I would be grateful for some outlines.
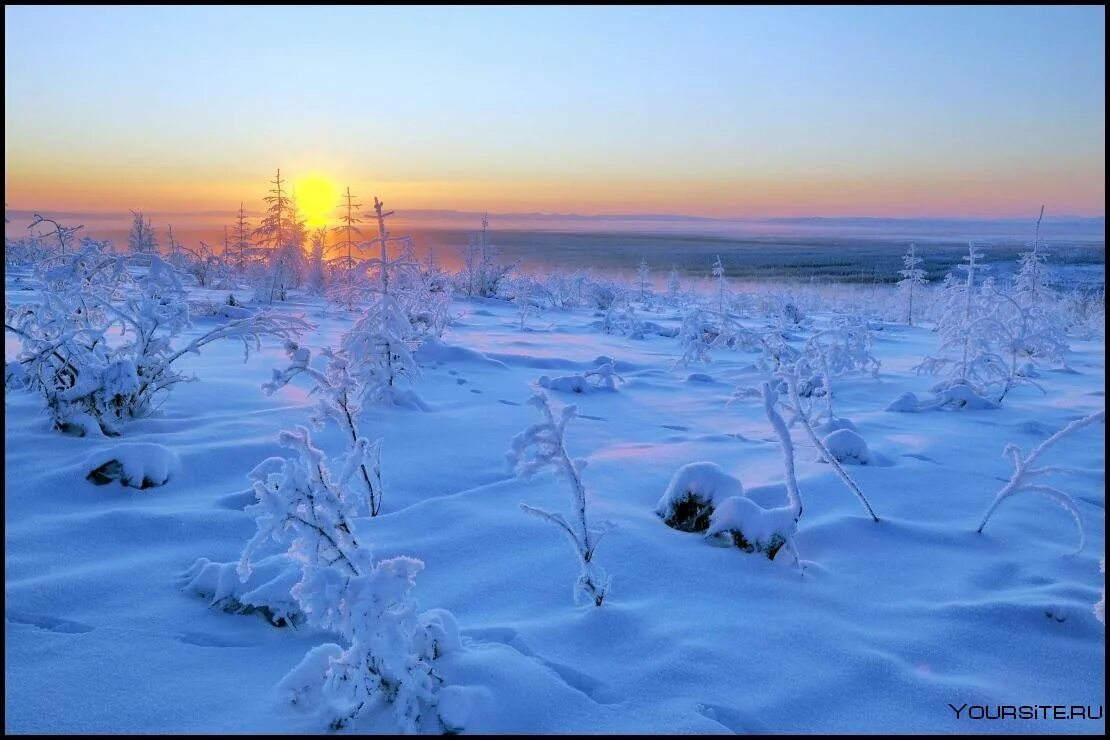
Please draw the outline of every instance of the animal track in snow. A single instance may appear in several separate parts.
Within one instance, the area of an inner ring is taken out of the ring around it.
[[[62,619],[46,615],[38,615],[11,610],[7,610],[5,616],[7,621],[16,624],[21,624],[52,632],[68,634],[84,634],[92,631],[94,627],[80,622]]]
[[[536,654],[527,644],[515,629],[506,627],[463,629],[461,635],[482,642],[498,643],[515,650],[521,654],[538,662],[554,672],[567,686],[584,694],[596,703],[603,704],[611,704],[618,703],[622,700],[619,694],[603,682],[566,665],[548,660]]]

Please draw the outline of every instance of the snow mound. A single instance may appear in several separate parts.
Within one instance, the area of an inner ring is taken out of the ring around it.
[[[716,506],[728,497],[742,497],[744,493],[741,482],[724,471],[719,465],[709,462],[696,462],[685,465],[675,473],[657,505],[656,512],[669,527],[688,532],[701,532],[707,529]]]
[[[981,410],[998,409],[999,404],[980,395],[968,385],[958,383],[938,390],[938,406],[950,406],[961,409]]]
[[[610,391],[616,391],[616,380],[621,378],[615,373],[611,362],[606,362],[593,369],[581,374],[553,377],[545,375],[538,377],[537,383],[542,387],[553,391],[582,394],[601,390]]]
[[[710,538],[726,534],[735,546],[749,553],[762,552],[771,560],[792,535],[796,525],[796,511],[789,507],[765,509],[745,496],[731,496],[720,502],[712,515],[705,536]]]
[[[690,383],[715,383],[714,379],[709,374],[701,372],[690,373],[685,379],[685,382]]]
[[[163,485],[180,470],[180,461],[176,453],[161,445],[150,443],[124,443],[91,454],[84,462],[84,467],[90,471],[85,478],[100,486],[117,479],[124,486],[142,489]]]
[[[463,347],[447,344],[433,337],[426,337],[422,345],[415,351],[414,356],[419,363],[444,362],[469,362],[492,365],[502,369],[508,368],[503,362],[493,359],[478,351]]]
[[[837,417],[832,417],[817,427],[816,431],[823,434],[827,434],[844,429],[858,433],[858,429],[853,422],[848,419]]]
[[[904,392],[897,397],[886,406],[885,411],[892,412],[916,412],[920,407],[920,402],[914,393],[910,392]]]
[[[843,428],[828,434],[822,441],[829,452],[838,462],[848,464],[867,464],[871,459],[871,453],[863,437],[851,429]],[[829,462],[822,457],[821,462]]]
[[[210,606],[230,613],[243,614],[259,612],[274,626],[294,625],[304,621],[298,604],[291,594],[291,589],[300,580],[301,570],[284,552],[251,562],[252,572],[245,583],[240,580],[237,570],[238,562],[219,563],[200,557],[183,576],[183,591],[208,601]]]

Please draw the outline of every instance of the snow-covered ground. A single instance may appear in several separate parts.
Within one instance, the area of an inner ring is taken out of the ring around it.
[[[710,365],[677,370],[678,340],[654,335],[641,340],[603,334],[591,310],[551,311],[528,318],[526,331],[510,303],[473,299],[453,302],[457,319],[442,341],[418,354],[423,375],[413,386],[431,410],[369,408],[364,427],[381,439],[385,495],[381,516],[357,520],[378,558],[409,555],[425,562],[414,592],[422,608],[447,608],[458,620],[464,648],[437,667],[447,687],[470,687],[453,698],[469,732],[1104,732],[1104,719],[1030,719],[980,720],[964,706],[1089,706],[1101,716],[1105,687],[1104,628],[1091,611],[1105,583],[1097,565],[1104,551],[1104,424],[1084,429],[1054,447],[1044,462],[1080,469],[1055,483],[1074,496],[1087,535],[1082,551],[1069,513],[1043,497],[1022,494],[1003,503],[981,535],[974,529],[1012,469],[1002,447],[1011,442],[1028,451],[1067,423],[1105,407],[1104,342],[1072,341],[1066,369],[1042,371],[1045,393],[1018,386],[999,410],[892,413],[883,409],[904,391],[923,394],[934,381],[910,370],[938,345],[931,330],[887,324],[875,334],[880,376],[844,378],[836,385],[837,415],[852,420],[869,449],[868,463],[849,469],[882,520],[875,524],[797,428],[798,478],[806,508],[795,539],[804,572],[785,554],[772,560],[666,527],[654,509],[676,470],[693,461],[713,462],[742,482],[745,495],[768,507],[786,502],[780,446],[757,398],[725,405],[735,386],[759,384],[751,353],[716,350]],[[5,395],[5,710],[7,732],[292,732],[321,730],[284,704],[274,687],[311,648],[334,638],[306,628],[275,628],[259,615],[225,614],[182,588],[196,559],[235,562],[254,529],[247,473],[266,457],[288,455],[277,443],[277,432],[307,422],[314,399],[296,381],[268,397],[259,388],[286,359],[273,341],[244,365],[241,346],[220,341],[181,361],[200,380],[178,386],[154,417],[130,423],[120,439],[75,438],[52,431],[29,393]],[[609,356],[622,379],[615,392],[548,393],[553,402],[579,405],[566,433],[569,453],[589,461],[583,472],[593,519],[612,523],[595,556],[612,578],[612,592],[600,608],[573,605],[576,557],[559,531],[521,511],[520,502],[557,512],[571,509],[566,485],[548,472],[524,482],[512,476],[504,456],[514,435],[539,419],[527,401],[537,378],[582,374]],[[122,443],[156,444],[170,451],[153,459],[135,450],[140,478],[169,476],[166,484],[143,489],[85,479],[107,449]],[[303,344],[334,347],[352,319],[304,300],[287,306],[320,327]],[[338,452],[344,441],[333,427],[315,434],[317,446]],[[392,731],[390,716],[362,718],[355,731]],[[680,317],[664,310],[651,320],[676,328]],[[196,319],[193,336],[214,320]]]

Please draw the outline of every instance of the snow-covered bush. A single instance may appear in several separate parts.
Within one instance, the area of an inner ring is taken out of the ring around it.
[[[711,539],[725,536],[732,544],[748,553],[760,552],[773,560],[782,547],[786,546],[794,558],[796,566],[801,570],[801,561],[793,539],[803,510],[795,473],[794,448],[787,425],[776,408],[779,398],[769,382],[764,382],[760,391],[765,412],[779,440],[783,458],[787,501],[786,506],[766,508],[741,495],[732,495],[720,502],[711,514],[705,536]]]
[[[427,406],[414,391],[397,387],[401,379],[411,382],[420,377],[420,369],[412,354],[422,343],[414,334],[410,319],[401,307],[399,297],[382,292],[367,308],[341,339],[341,349],[350,362],[350,373],[360,385],[362,403],[404,406],[426,410]]]
[[[863,437],[851,429],[843,428],[831,432],[823,438],[822,442],[831,455],[840,463],[844,463],[865,465],[870,461],[871,457],[870,451]],[[820,462],[827,462],[823,458]]]
[[[581,472],[586,460],[570,458],[565,443],[565,426],[576,414],[576,406],[564,406],[557,420],[544,393],[538,392],[530,398],[529,403],[538,409],[544,419],[514,437],[507,458],[513,470],[520,478],[527,479],[545,468],[551,468],[568,482],[574,511],[569,521],[562,514],[550,512],[521,503],[523,510],[556,526],[567,536],[574,548],[580,567],[580,573],[573,592],[575,603],[579,603],[582,598],[600,607],[610,590],[610,579],[594,560],[597,545],[606,530],[590,527],[587,512],[587,492],[581,478]]]
[[[278,440],[297,455],[292,459],[270,458],[250,473],[257,502],[247,510],[256,517],[257,531],[244,549],[238,571],[243,582],[251,576],[255,552],[269,540],[277,541],[300,571],[300,578],[290,589],[308,625],[337,634],[345,644],[328,643],[313,649],[279,684],[290,702],[326,721],[332,730],[344,728],[354,719],[380,708],[391,708],[401,732],[441,732],[445,729],[436,712],[436,694],[443,680],[433,672],[436,659],[459,646],[456,625],[441,609],[432,615],[419,615],[411,591],[423,562],[406,556],[375,562],[369,548],[357,534],[354,520],[358,511],[367,508],[360,487],[349,484],[357,469],[346,460],[335,466],[312,443],[307,429],[281,433]]]
[[[694,462],[683,466],[674,474],[657,504],[655,512],[669,527],[686,532],[704,532],[709,526],[710,518],[719,504],[726,499],[744,495],[743,487],[740,481],[727,473],[714,462]]]
[[[962,284],[954,279],[946,279],[940,302],[945,306],[934,329],[941,335],[941,343],[936,354],[926,358],[913,369],[919,374],[925,373],[945,376],[944,381],[936,386],[937,393],[950,385],[967,385],[977,396],[986,397],[991,387],[1006,382],[1005,362],[994,348],[994,327],[989,320],[993,302],[975,279],[987,268],[980,263],[984,254],[970,244],[968,255],[963,258],[964,264],[956,266],[967,275]]]
[[[42,275],[44,287],[37,299],[7,312],[5,330],[19,338],[21,347],[15,360],[6,365],[6,388],[26,388],[39,393],[56,429],[79,434],[119,434],[125,421],[148,415],[175,384],[192,379],[174,369],[174,363],[187,353],[198,353],[202,347],[220,338],[240,339],[246,357],[265,335],[289,340],[311,326],[299,318],[266,312],[228,321],[175,349],[172,340],[190,325],[186,293],[174,269],[156,255],[145,255],[150,265],[144,274],[134,278],[127,258],[103,253],[96,244],[62,258],[61,264]],[[112,343],[106,340],[110,330],[116,335]]]
[[[1085,539],[1081,516],[1072,498],[1058,489],[1040,482],[1041,477],[1054,473],[1065,474],[1072,472],[1067,468],[1057,466],[1031,467],[1033,463],[1052,446],[1071,433],[1090,425],[1105,420],[1105,410],[1092,414],[1072,422],[1052,435],[1023,458],[1020,448],[1012,444],[1006,445],[1002,454],[1010,457],[1015,467],[1010,479],[997,494],[981,520],[977,530],[980,534],[993,513],[1002,502],[1021,492],[1038,493],[1056,502],[1066,509],[1074,518],[1079,531],[1079,544],[1077,551],[1082,549]]]
[[[161,445],[149,443],[126,443],[92,453],[85,461],[83,467],[90,471],[86,477],[95,484],[102,485],[117,479],[124,486],[140,489],[144,489],[163,485],[180,470],[180,462],[178,456],[171,450]]]
[[[358,475],[354,479],[361,490],[360,498],[366,501],[366,512],[358,511],[374,517],[380,512],[384,490],[381,477],[381,439],[372,441],[363,434],[359,422],[362,409],[361,401],[367,395],[361,385],[359,377],[351,373],[352,360],[343,350],[335,351],[326,348],[323,353],[328,361],[323,373],[310,366],[311,354],[309,349],[289,340],[284,348],[292,363],[282,371],[274,370],[272,380],[262,386],[268,396],[300,375],[307,375],[315,385],[310,393],[318,394],[317,410],[310,421],[318,428],[323,428],[328,421],[335,423],[346,439],[345,464],[357,469]]]
[[[589,282],[585,290],[588,303],[594,310],[607,312],[616,309],[626,301],[628,297],[627,291],[624,286],[614,280],[599,278]]]
[[[539,377],[537,381],[539,386],[552,391],[582,394],[601,390],[616,391],[616,381],[624,379],[614,372],[612,363],[602,363],[597,367],[575,375],[551,377],[544,375]]]
[[[463,252],[463,268],[456,278],[455,282],[457,290],[464,295],[489,298],[497,297],[502,282],[517,266],[516,262],[507,264],[500,262],[498,252],[488,241],[488,215],[483,215],[482,230],[468,245]]]

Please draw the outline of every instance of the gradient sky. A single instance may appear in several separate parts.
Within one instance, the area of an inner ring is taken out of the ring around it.
[[[1034,216],[1042,202],[1055,214],[1105,215],[1105,10],[1101,7],[739,8],[96,8],[7,6],[5,10],[5,119],[6,201],[10,209],[187,211],[259,206],[275,166],[295,178],[318,172],[370,201],[375,193],[396,208],[599,213],[676,213],[711,216]]]

